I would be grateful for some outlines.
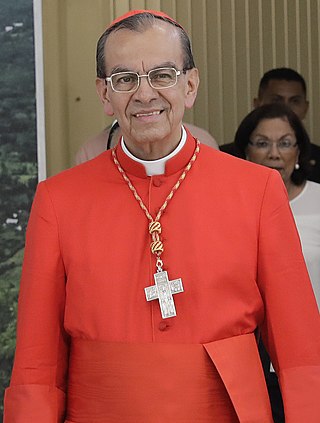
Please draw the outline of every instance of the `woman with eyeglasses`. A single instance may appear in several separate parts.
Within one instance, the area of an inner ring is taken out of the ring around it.
[[[308,180],[310,139],[303,125],[298,117],[293,111],[283,104],[268,104],[254,110],[243,119],[235,135],[235,143],[249,161],[278,170],[281,175],[288,193],[290,204],[300,236],[304,255],[319,307],[320,309],[320,184]]]
[[[247,160],[279,171],[287,190],[290,203],[300,237],[305,259],[317,301],[320,309],[320,184],[308,180],[309,162],[309,152],[310,142],[309,137],[301,121],[293,111],[283,104],[268,104],[254,110],[243,119],[235,135],[235,143]],[[260,350],[264,368],[275,422],[280,423],[284,422],[283,406],[278,381],[262,344]]]

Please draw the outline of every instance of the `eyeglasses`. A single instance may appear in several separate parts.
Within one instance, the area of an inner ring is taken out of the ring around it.
[[[187,69],[183,69],[182,71],[169,67],[164,67],[150,70],[147,74],[141,75],[135,72],[120,72],[112,74],[108,77],[104,78],[106,82],[110,82],[112,90],[116,92],[123,93],[128,93],[136,91],[139,87],[141,78],[146,77],[148,80],[150,86],[155,89],[160,90],[169,88],[175,86],[178,78],[182,73],[185,74]]]
[[[248,142],[252,147],[260,151],[270,151],[274,143],[276,144],[278,150],[285,152],[290,150],[297,146],[297,142],[292,141],[294,140],[286,139],[281,139],[277,141],[273,141],[266,139],[260,139],[262,140],[250,141]]]

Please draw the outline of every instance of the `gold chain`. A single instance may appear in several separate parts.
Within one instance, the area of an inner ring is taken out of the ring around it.
[[[168,204],[173,197],[175,193],[178,189],[195,161],[200,150],[200,143],[197,139],[197,144],[194,153],[189,162],[186,166],[183,172],[165,200],[154,219],[143,202],[137,191],[121,166],[117,158],[116,153],[116,146],[112,150],[112,154],[113,160],[117,168],[133,194],[135,198],[138,202],[141,208],[150,222],[149,227],[149,232],[152,238],[152,243],[150,244],[151,252],[157,256],[157,265],[158,271],[162,271],[162,267],[163,263],[160,257],[164,249],[163,243],[160,238],[161,229],[160,219],[162,215]]]

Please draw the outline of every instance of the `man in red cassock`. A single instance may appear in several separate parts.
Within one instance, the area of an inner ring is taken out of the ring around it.
[[[177,423],[272,423],[271,411],[257,348],[257,338],[262,336],[280,380],[287,423],[320,423],[320,356],[319,315],[301,251],[299,240],[280,175],[276,171],[235,158],[201,144],[182,125],[184,110],[193,106],[199,83],[198,71],[194,63],[188,37],[183,28],[166,14],[154,11],[135,11],[115,20],[100,38],[97,50],[97,90],[106,113],[119,121],[122,137],[116,148],[39,184],[29,220],[19,302],[17,344],[11,383],[5,398],[5,423],[160,423],[170,421]]]

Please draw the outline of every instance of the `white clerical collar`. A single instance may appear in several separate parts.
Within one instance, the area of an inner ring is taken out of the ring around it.
[[[181,139],[177,147],[168,155],[162,158],[156,160],[148,161],[140,159],[134,156],[127,148],[124,140],[121,136],[121,146],[124,152],[128,157],[137,162],[141,164],[145,167],[146,173],[149,176],[165,174],[165,166],[166,162],[177,154],[182,149],[185,144],[187,138],[186,131],[182,125],[182,134]]]

